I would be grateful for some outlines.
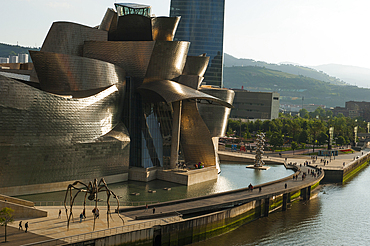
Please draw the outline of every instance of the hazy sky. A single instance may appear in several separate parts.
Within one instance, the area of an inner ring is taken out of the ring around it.
[[[368,26],[370,22],[370,0],[226,0],[225,15],[224,52],[239,58],[246,58],[274,63],[285,62],[291,62],[303,65],[318,65],[332,63],[365,67],[370,68],[370,34]],[[99,25],[107,7],[113,7],[115,0],[0,0],[0,14],[1,18],[0,31],[0,43],[17,44],[24,46],[41,46],[44,39],[53,21],[70,21],[91,26]],[[152,5],[152,12],[158,16],[169,16],[170,0],[130,1]],[[131,2],[119,0],[116,2]]]

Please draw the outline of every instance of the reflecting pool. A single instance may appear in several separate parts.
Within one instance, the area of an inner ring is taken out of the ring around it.
[[[220,165],[221,171],[217,180],[208,181],[190,186],[186,186],[165,181],[155,180],[147,183],[143,182],[131,181],[108,185],[109,188],[114,191],[117,195],[121,196],[120,201],[125,202],[145,201],[146,202],[160,202],[172,200],[202,196],[246,187],[251,183],[254,185],[265,183],[291,175],[294,171],[285,169],[284,165],[268,165],[272,168],[268,170],[258,170],[246,168],[246,164],[230,163],[223,163]],[[37,202],[38,201],[64,201],[66,191],[61,191],[59,192],[55,192],[31,195],[18,196],[19,198]],[[78,203],[82,201],[85,195],[81,194],[80,193],[76,199]],[[105,201],[105,194],[99,194],[99,197]],[[154,193],[149,193],[149,190],[157,191]],[[138,193],[141,195],[129,195],[133,193]],[[171,190],[164,190],[164,188],[171,188]]]

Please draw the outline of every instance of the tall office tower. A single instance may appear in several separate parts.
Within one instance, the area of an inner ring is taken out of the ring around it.
[[[170,15],[171,17],[178,16],[182,16],[175,36],[175,40],[184,40],[192,42],[191,43],[188,55],[192,56],[197,56],[203,53],[210,57],[210,59],[203,83],[216,86],[223,87],[223,81],[222,77],[223,69],[223,44],[224,22],[224,0],[171,0]]]

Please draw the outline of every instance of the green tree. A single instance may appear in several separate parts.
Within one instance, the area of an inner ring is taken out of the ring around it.
[[[294,141],[291,142],[291,147],[293,151],[293,156],[294,154],[294,150],[298,148],[298,144]]]
[[[305,143],[301,143],[301,148],[304,149],[306,148],[306,144]]]
[[[309,113],[306,109],[302,109],[298,111],[300,112],[299,113],[300,117],[304,118],[308,118],[309,117]]]
[[[270,140],[270,144],[273,145],[274,149],[276,149],[276,147],[281,147],[284,143],[284,136],[283,136],[281,131],[275,131],[277,132],[273,132],[271,137]]]
[[[7,240],[7,225],[8,223],[12,223],[14,221],[13,216],[13,214],[14,210],[10,208],[6,207],[5,207],[1,210],[0,211],[0,224],[1,226],[5,226],[5,243]]]
[[[320,132],[317,138],[318,141],[320,145],[322,145],[326,143],[326,140],[327,142],[329,138],[328,135],[324,132]]]
[[[343,136],[339,136],[336,141],[336,144],[339,145],[344,145],[346,142],[345,138]]]
[[[303,143],[307,143],[308,141],[308,131],[306,130],[302,130],[300,134],[299,133],[298,142],[302,144]]]
[[[312,136],[313,152],[314,152],[316,141],[318,139],[316,139],[319,133],[320,132],[324,129],[324,125],[322,121],[320,120],[313,120],[315,121],[311,122],[310,128],[309,130]]]

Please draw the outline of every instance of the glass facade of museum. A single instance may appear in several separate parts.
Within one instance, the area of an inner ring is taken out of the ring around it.
[[[224,13],[224,0],[171,0],[170,16],[182,16],[175,36],[175,40],[187,40],[191,42],[189,51],[189,55],[196,56],[206,53],[207,56],[210,56],[210,61],[204,77],[207,85],[212,85],[222,87],[223,85],[222,75],[223,53]]]

